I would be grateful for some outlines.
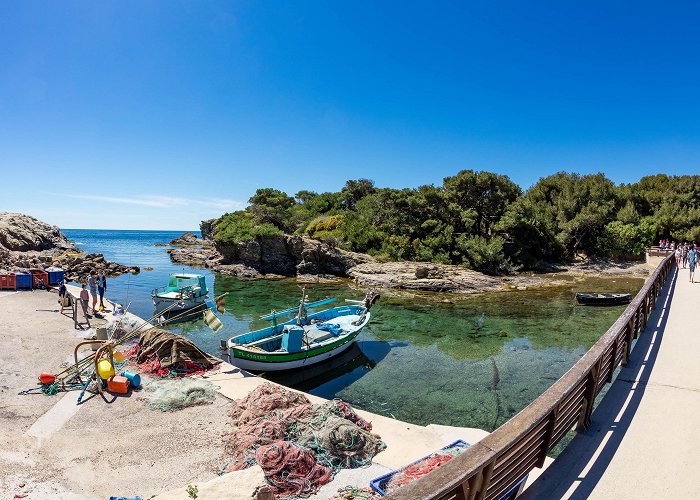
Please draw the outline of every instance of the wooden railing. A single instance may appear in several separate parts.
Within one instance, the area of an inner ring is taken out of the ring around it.
[[[420,479],[388,495],[386,499],[437,499],[448,500],[497,499],[517,485],[533,468],[542,466],[547,455],[570,430],[585,428],[590,422],[595,399],[605,384],[611,382],[617,366],[628,362],[633,340],[645,329],[647,319],[673,266],[673,259],[669,255],[657,268],[620,317],[577,363],[538,398],[499,428],[457,457]]]

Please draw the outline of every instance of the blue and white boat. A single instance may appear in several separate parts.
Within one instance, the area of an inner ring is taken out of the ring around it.
[[[206,303],[208,291],[204,276],[197,274],[182,274],[171,274],[169,277],[168,285],[154,289],[151,294],[153,302],[157,312],[160,313],[169,308],[169,310],[175,312],[202,306]]]
[[[222,341],[222,347],[228,350],[230,362],[241,369],[260,372],[278,371],[296,369],[322,362],[340,354],[350,347],[362,329],[370,321],[370,309],[380,296],[375,293],[368,293],[364,300],[350,301],[352,305],[336,307],[316,312],[311,310],[336,301],[335,297],[308,303],[305,288],[299,306],[290,308],[261,317],[261,320],[274,321],[272,326],[232,337],[227,341]],[[277,318],[289,315],[296,313],[292,319],[278,324]]]

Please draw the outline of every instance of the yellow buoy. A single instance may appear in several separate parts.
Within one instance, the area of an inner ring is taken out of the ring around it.
[[[115,374],[114,368],[108,359],[103,359],[98,362],[97,369],[99,375],[102,379],[106,380]]]

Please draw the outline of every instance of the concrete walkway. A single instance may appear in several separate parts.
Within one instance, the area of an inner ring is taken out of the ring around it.
[[[592,426],[584,433],[578,434],[565,450],[543,474],[526,490],[521,498],[534,499],[575,498],[614,499],[700,498],[700,371],[700,283],[689,284],[687,268],[670,276],[649,319],[646,329],[637,342],[628,365],[622,370],[593,414]]]

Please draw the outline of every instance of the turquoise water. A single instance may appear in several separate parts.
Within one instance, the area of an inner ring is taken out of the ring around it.
[[[329,365],[287,375],[279,381],[327,398],[340,397],[363,409],[419,424],[434,423],[474,427],[493,430],[527,405],[570,368],[617,318],[625,307],[593,308],[575,305],[575,291],[615,291],[636,293],[644,282],[640,279],[587,279],[563,286],[534,290],[482,294],[467,297],[439,294],[402,295],[385,292],[353,349]],[[163,247],[155,247],[155,243],[168,243],[182,232],[64,230],[68,237],[85,250],[103,252],[106,258],[125,264],[154,268],[135,276],[125,275],[108,281],[108,298],[129,306],[131,311],[147,319],[153,312],[149,291],[165,284],[169,273],[183,271],[198,272],[205,275],[210,289],[216,294],[228,292],[226,313],[221,317],[225,328],[217,333],[212,332],[198,319],[171,326],[171,330],[188,336],[202,348],[218,356],[219,340],[265,326],[258,318],[262,314],[294,304],[298,299],[300,286],[292,279],[245,281],[186,266],[173,264]],[[335,295],[341,302],[346,298],[362,298],[364,292],[345,283],[310,285],[311,300]]]

